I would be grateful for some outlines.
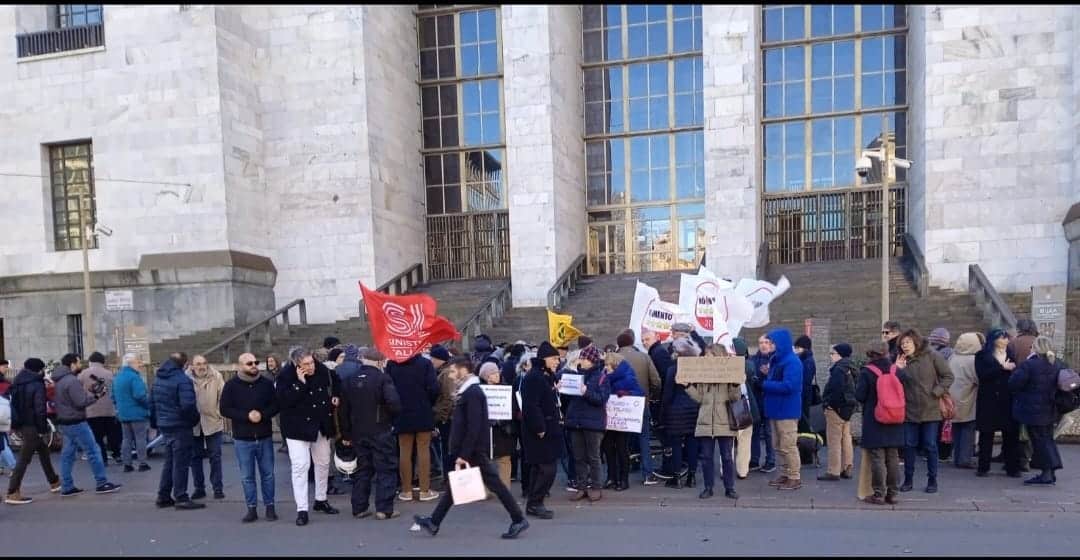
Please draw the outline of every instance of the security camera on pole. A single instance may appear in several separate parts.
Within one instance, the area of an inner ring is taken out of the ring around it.
[[[856,165],[856,171],[860,177],[866,179],[872,167],[871,159],[882,161],[882,193],[881,197],[882,231],[881,237],[882,241],[882,324],[890,319],[889,298],[889,259],[891,252],[891,244],[889,219],[890,205],[890,186],[896,177],[896,168],[910,169],[912,161],[895,157],[895,143],[888,129],[888,118],[884,117],[883,122],[880,147],[873,150],[864,150]]]

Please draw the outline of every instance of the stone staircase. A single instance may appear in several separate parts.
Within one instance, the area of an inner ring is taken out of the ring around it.
[[[321,347],[323,339],[328,336],[335,336],[345,343],[364,345],[372,343],[370,333],[365,323],[358,316],[327,324],[295,325],[296,312],[292,316],[293,323],[287,335],[282,325],[275,325],[271,331],[272,345],[265,345],[264,329],[256,329],[252,338],[252,351],[262,360],[266,354],[273,353],[282,358],[286,356],[289,348],[297,345],[315,349]],[[470,280],[472,281],[441,282],[426,284],[412,291],[431,295],[438,303],[438,312],[459,326],[468,319],[494,294],[502,287],[506,280]],[[173,351],[180,350],[190,355],[203,352],[244,328],[231,327],[210,329],[151,345],[151,362],[160,363]],[[233,361],[244,349],[243,339],[239,339],[230,345],[230,357]],[[213,363],[219,363],[224,358],[219,350],[207,358]]]
[[[770,307],[771,324],[764,329],[744,329],[742,335],[755,347],[757,337],[771,329],[781,327],[790,329],[795,336],[804,332],[805,320],[811,317],[818,326],[829,323],[831,343],[848,342],[858,347],[871,339],[880,338],[880,261],[854,261],[773,266],[767,278],[774,282],[782,275],[786,275],[793,287]],[[601,344],[613,343],[616,335],[628,325],[633,299],[635,282],[638,278],[657,289],[664,301],[678,301],[680,271],[586,277],[579,284],[577,290],[567,301],[562,312],[573,315],[576,326]],[[890,282],[890,304],[892,317],[906,327],[913,326],[925,335],[938,326],[948,328],[954,339],[962,332],[986,329],[981,315],[969,294],[931,288],[927,298],[919,298],[903,274],[900,262],[892,263]],[[547,339],[547,320],[544,308],[518,308],[507,312],[488,332],[496,342],[522,339],[535,343]]]

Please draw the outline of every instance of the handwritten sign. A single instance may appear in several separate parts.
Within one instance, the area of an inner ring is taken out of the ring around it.
[[[628,396],[626,397],[610,396],[606,404],[606,430],[636,433],[641,433],[645,403],[645,397]]]
[[[678,357],[676,381],[680,383],[745,383],[745,357],[713,357]]]
[[[481,390],[485,393],[487,401],[489,420],[512,420],[512,387],[507,385],[480,385]]]
[[[581,396],[581,388],[583,384],[583,376],[579,374],[564,374],[561,376],[559,392],[565,394],[576,396]]]

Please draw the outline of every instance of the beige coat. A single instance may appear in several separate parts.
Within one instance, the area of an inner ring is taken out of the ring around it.
[[[687,385],[686,391],[687,395],[700,405],[695,430],[695,437],[726,437],[735,436],[736,432],[731,429],[729,424],[726,403],[740,398],[741,392],[738,384],[695,384]]]
[[[662,388],[662,381],[654,363],[648,355],[631,346],[619,348],[617,352],[629,363],[634,372],[639,385],[642,389],[647,402],[652,396],[658,396]]]
[[[100,379],[104,380],[107,390],[107,394],[86,408],[86,418],[112,417],[116,416],[115,406],[111,395],[114,378],[114,374],[99,364],[91,362],[90,366],[83,370],[77,377],[83,386],[87,393],[91,393],[96,381],[89,376],[93,375]]]
[[[956,413],[953,423],[971,422],[975,420],[978,388],[978,379],[975,369],[975,360],[974,356],[981,348],[980,342],[976,333],[965,333],[959,337],[954,348],[953,354],[949,361],[949,367],[955,379],[948,390],[955,404]]]
[[[196,395],[197,405],[200,416],[200,424],[192,428],[195,436],[208,436],[224,431],[224,420],[220,412],[220,399],[224,385],[223,377],[214,367],[208,366],[206,374],[200,377],[193,369],[189,374],[193,382]]]

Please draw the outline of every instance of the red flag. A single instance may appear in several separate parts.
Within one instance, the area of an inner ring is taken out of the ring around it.
[[[367,289],[361,282],[360,286],[373,341],[377,349],[389,359],[398,362],[405,361],[419,353],[432,344],[461,339],[461,335],[452,323],[445,318],[437,315],[437,302],[427,294],[391,295]]]

